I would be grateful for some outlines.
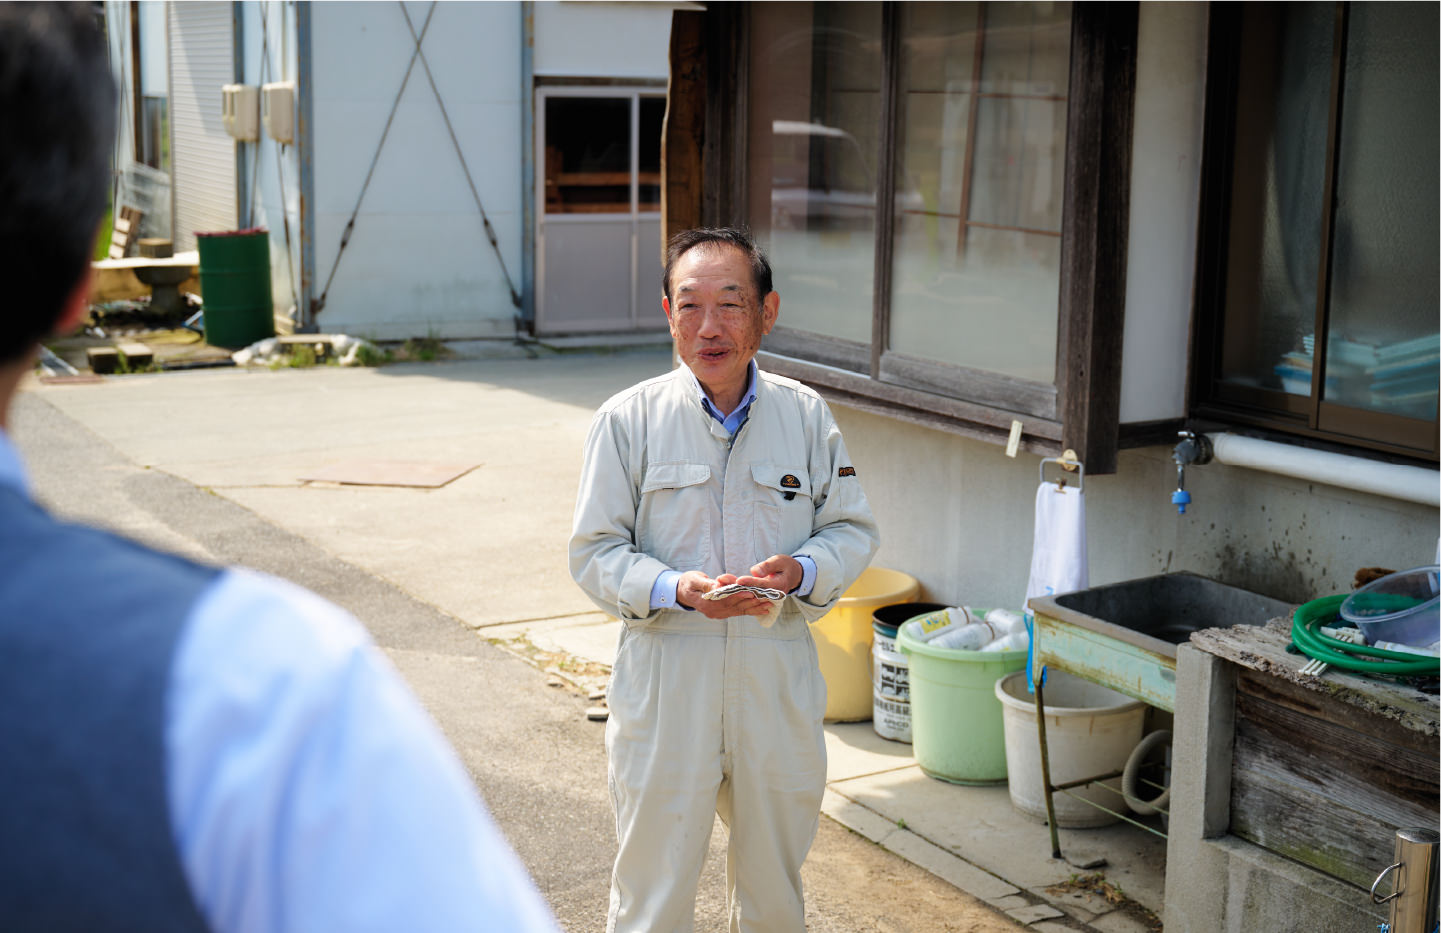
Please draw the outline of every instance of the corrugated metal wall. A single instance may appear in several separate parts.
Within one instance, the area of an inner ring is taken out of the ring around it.
[[[176,251],[196,249],[195,232],[235,229],[237,222],[237,201],[235,143],[224,129],[221,110],[221,87],[234,81],[232,4],[226,0],[195,0],[168,3],[171,95],[170,103],[175,222],[173,239]]]

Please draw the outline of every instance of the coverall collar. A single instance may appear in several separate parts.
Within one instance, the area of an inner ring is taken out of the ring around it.
[[[681,366],[686,369],[686,373],[700,400],[703,410],[723,426],[728,433],[733,435],[745,421],[750,407],[757,397],[757,365],[752,358],[748,366],[748,385],[739,405],[728,416],[722,416],[713,404],[693,372],[683,362]]]

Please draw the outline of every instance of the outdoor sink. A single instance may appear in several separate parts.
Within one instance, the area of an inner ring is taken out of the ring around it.
[[[1192,632],[1207,628],[1265,624],[1271,618],[1289,616],[1292,604],[1190,573],[1180,571],[1030,600],[1029,605],[1035,616],[1035,663],[1066,670],[1163,709],[1173,710],[1176,646],[1187,641]]]

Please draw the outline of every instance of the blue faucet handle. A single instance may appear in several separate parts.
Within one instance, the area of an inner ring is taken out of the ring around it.
[[[1183,489],[1177,489],[1171,496],[1171,503],[1177,506],[1178,515],[1186,513],[1186,507],[1191,501],[1191,494],[1187,491]]]

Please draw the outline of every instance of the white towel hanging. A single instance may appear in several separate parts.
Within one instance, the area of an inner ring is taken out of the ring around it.
[[[1085,504],[1083,490],[1069,486],[1059,487],[1054,483],[1044,482],[1038,486],[1036,497],[1033,554],[1026,599],[1083,589],[1089,585],[1085,519]]]

